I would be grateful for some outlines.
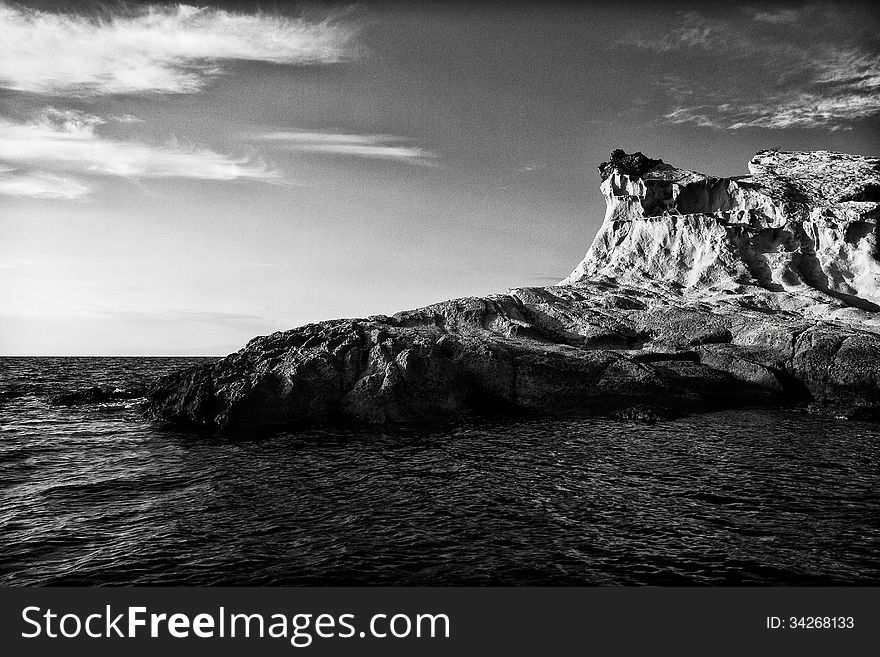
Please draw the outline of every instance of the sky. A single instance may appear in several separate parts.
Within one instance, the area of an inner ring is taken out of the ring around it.
[[[210,355],[234,352],[252,337],[330,318],[388,314],[450,298],[504,292],[508,287],[554,284],[580,262],[604,215],[596,166],[616,148],[642,153],[682,167],[718,175],[741,175],[755,151],[770,148],[880,155],[880,9],[851,3],[453,3],[210,3],[197,6],[114,2],[0,2],[0,355]]]

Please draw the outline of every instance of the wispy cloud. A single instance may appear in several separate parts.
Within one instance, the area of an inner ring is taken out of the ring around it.
[[[253,327],[272,326],[272,319],[263,316],[239,312],[186,308],[154,308],[150,309],[118,307],[109,308],[103,305],[78,302],[69,308],[64,307],[63,316],[67,318],[92,318],[141,324],[196,324],[239,325]],[[37,291],[45,298],[45,291],[51,288],[58,297],[55,304],[42,303],[11,310],[7,308],[0,309],[0,317],[19,318],[58,318],[58,305],[66,303],[60,300],[61,296],[76,296],[74,292],[82,289],[83,283],[64,280],[28,279],[19,277],[16,282],[32,284],[28,289],[32,292]],[[4,268],[0,262],[0,269]]]
[[[880,115],[880,40],[872,29],[878,15],[869,8],[817,4],[770,10],[752,8],[711,17],[693,11],[677,14],[677,25],[669,30],[630,34],[617,45],[638,47],[668,58],[674,75],[657,83],[666,90],[670,103],[662,119],[673,124],[688,123],[703,127],[736,130],[746,128],[812,128],[843,129],[855,121]]]
[[[299,131],[279,131],[262,133],[252,139],[287,150],[305,153],[316,153],[361,158],[392,160],[417,165],[434,165],[437,156],[428,150],[409,144],[407,139],[388,135],[367,135],[345,134]]]
[[[133,179],[148,178],[182,178],[208,180],[233,180],[238,179],[267,180],[278,179],[278,173],[257,162],[242,158],[235,158],[210,150],[176,144],[158,146],[135,142],[114,140],[100,136],[95,129],[104,122],[101,118],[73,111],[60,111],[48,107],[33,121],[21,123],[0,118],[0,193],[39,198],[81,198],[91,189],[82,176],[113,176]]]
[[[96,15],[40,11],[0,2],[0,87],[38,93],[74,95],[135,94],[148,92],[187,93],[198,91],[213,77],[222,72],[221,63],[225,60],[244,60],[288,64],[307,64],[337,62],[356,55],[353,39],[356,30],[351,24],[330,19],[313,22],[302,19],[260,13],[246,14],[214,8],[198,8],[186,5],[168,6],[157,5]]]
[[[142,123],[144,121],[138,117],[131,114],[125,114],[120,116],[112,116],[111,119],[117,123],[126,124]]]
[[[243,313],[192,309],[166,308],[149,310],[137,309],[122,309],[88,308],[83,311],[87,315],[110,319],[141,322],[156,322],[160,323],[177,322],[220,324],[227,324],[262,325],[267,323],[267,318],[261,316]]]
[[[800,21],[802,17],[802,10],[791,8],[785,8],[766,10],[762,10],[747,8],[746,13],[750,14],[754,21],[777,24],[791,24]]]
[[[717,23],[705,20],[699,13],[691,11],[677,12],[676,27],[665,32],[659,32],[653,31],[648,34],[632,33],[619,41],[617,45],[631,45],[661,53],[675,51],[686,48],[697,48],[706,49],[710,47],[723,37],[723,33],[717,29]]]
[[[54,199],[73,200],[85,197],[91,189],[81,181],[74,178],[43,173],[12,170],[7,169],[0,172],[0,195],[45,199]]]

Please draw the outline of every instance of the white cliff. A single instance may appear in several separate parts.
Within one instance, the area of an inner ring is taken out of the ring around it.
[[[880,309],[880,264],[877,259],[877,226],[880,209],[880,159],[822,151],[806,152],[760,151],[749,163],[750,176],[720,178],[679,169],[641,155],[615,151],[611,161],[600,166],[601,186],[608,207],[604,221],[583,261],[562,284],[576,285],[585,281],[611,280],[624,284],[666,283],[680,288],[683,295],[709,297],[719,294],[760,294],[763,303],[787,305],[818,303],[834,308],[843,305],[874,311]],[[792,293],[787,295],[765,295],[762,291]]]

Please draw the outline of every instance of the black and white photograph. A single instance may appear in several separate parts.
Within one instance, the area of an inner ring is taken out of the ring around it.
[[[874,2],[293,2],[0,1],[0,585],[7,587],[862,587],[880,585],[880,10]]]

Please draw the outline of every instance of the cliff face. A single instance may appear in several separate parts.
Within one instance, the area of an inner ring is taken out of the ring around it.
[[[600,167],[601,186],[607,205],[605,220],[584,260],[562,284],[605,278],[627,283],[664,282],[676,284],[692,297],[742,293],[750,289],[806,295],[807,299],[837,299],[855,307],[876,311],[880,308],[880,263],[877,259],[877,224],[880,213],[880,159],[826,152],[790,153],[767,151],[758,153],[749,163],[750,177],[718,178],[675,168],[653,159],[640,169],[613,161]],[[793,302],[787,296],[762,295],[766,304],[784,304]]]
[[[292,423],[346,420],[369,422],[406,421],[482,412],[611,413],[639,404],[658,404],[681,412],[746,404],[807,404],[820,411],[845,416],[880,417],[880,271],[877,259],[877,220],[880,215],[880,160],[843,154],[760,152],[749,164],[751,176],[723,179],[676,168],[646,156],[618,151],[599,169],[608,206],[605,220],[583,263],[559,286],[514,289],[503,295],[453,300],[387,317],[328,321],[261,337],[217,363],[189,369],[161,380],[151,392],[146,415],[171,424],[218,428],[288,425]]]

